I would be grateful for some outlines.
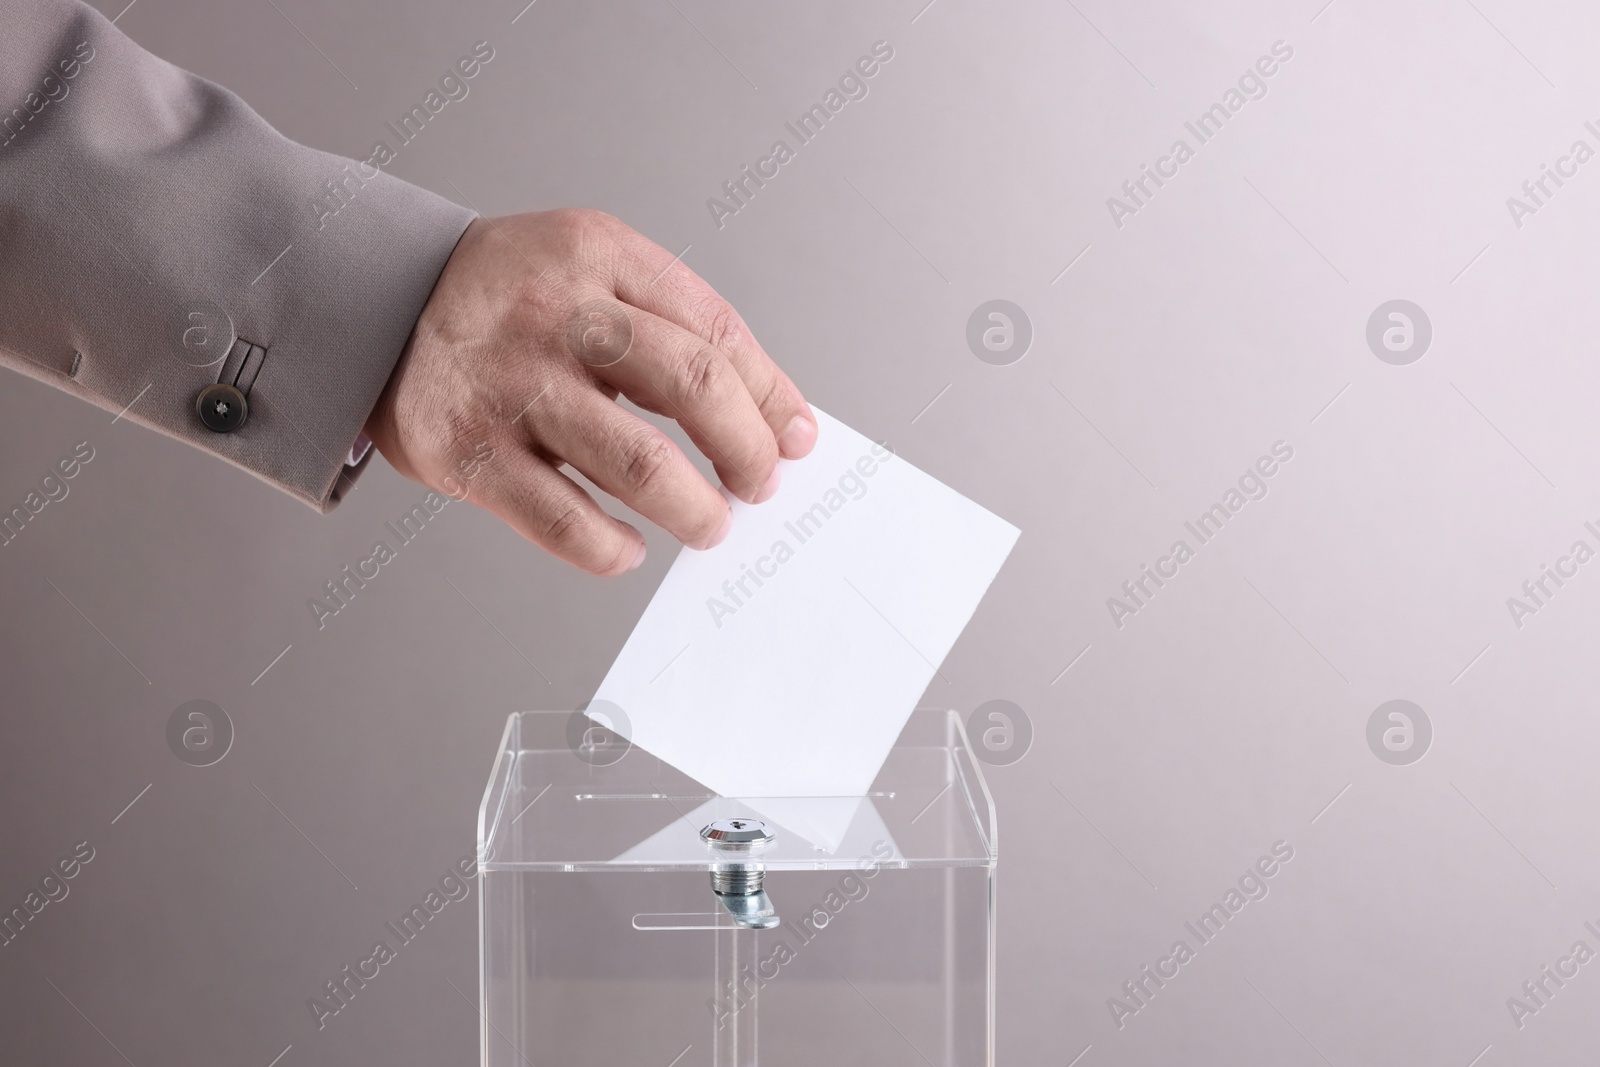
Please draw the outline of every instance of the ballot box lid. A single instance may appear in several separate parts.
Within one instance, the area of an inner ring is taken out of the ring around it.
[[[994,804],[960,715],[940,708],[914,711],[868,792],[860,796],[722,797],[578,711],[527,711],[510,715],[479,812],[478,852],[481,871],[661,871],[710,870],[729,859],[702,835],[718,819],[765,824],[768,832],[753,853],[738,858],[775,870],[852,870],[877,868],[994,867],[998,855]]]

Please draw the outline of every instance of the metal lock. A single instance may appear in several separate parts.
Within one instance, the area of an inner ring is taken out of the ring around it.
[[[714,820],[700,831],[700,836],[717,856],[728,858],[712,867],[710,878],[713,893],[737,924],[748,929],[769,929],[779,925],[780,920],[770,899],[764,889],[764,867],[756,858],[776,837],[762,820],[735,818]]]

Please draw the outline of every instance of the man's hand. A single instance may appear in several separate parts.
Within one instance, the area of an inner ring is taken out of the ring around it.
[[[366,433],[397,471],[457,498],[464,492],[542,548],[594,574],[619,575],[641,564],[646,550],[639,530],[606,514],[587,492],[558,469],[566,464],[694,548],[711,548],[725,537],[732,520],[728,503],[665,435],[615,402],[619,392],[643,409],[673,418],[708,458],[728,491],[751,504],[766,500],[778,489],[777,459],[803,457],[814,445],[817,424],[797,388],[761,349],[736,311],[670,253],[610,216],[583,209],[474,220],[466,231],[437,283],[393,376],[366,426]]]

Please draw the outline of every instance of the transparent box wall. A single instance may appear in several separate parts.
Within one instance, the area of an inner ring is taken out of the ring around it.
[[[654,1065],[658,1067],[901,1067],[993,1067],[996,836],[993,803],[956,714],[921,710],[912,716],[868,794],[858,798],[720,798],[649,754],[570,712],[529,712],[511,715],[479,814],[480,992],[483,1067]],[[768,930],[741,927],[713,893],[710,872],[723,860],[699,834],[714,819],[763,820],[777,837],[755,856],[779,923]]]

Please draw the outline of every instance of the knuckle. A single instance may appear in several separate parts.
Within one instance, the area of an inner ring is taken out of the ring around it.
[[[688,406],[699,407],[719,397],[727,383],[727,374],[730,369],[726,361],[716,348],[708,346],[700,349],[683,364],[679,374],[679,388],[681,400]]]
[[[622,303],[604,297],[587,300],[574,309],[568,319],[565,339],[568,352],[582,363],[593,368],[607,367],[624,359],[632,347],[634,338],[633,323]]]
[[[550,264],[541,270],[536,270],[518,260],[514,272],[504,283],[509,298],[506,302],[509,316],[508,325],[522,335],[537,335],[541,330],[541,324],[551,316],[551,308],[554,303],[553,294],[564,290],[569,273],[563,263]]]
[[[578,284],[609,292],[619,257],[618,247],[623,226],[616,218],[602,212],[585,208],[569,208],[555,210],[552,215],[555,248],[559,268],[555,281],[565,281],[567,286]]]
[[[707,338],[714,347],[727,351],[733,351],[743,346],[749,338],[748,330],[742,319],[732,306],[720,297],[713,294],[708,298],[703,311],[707,324]]]
[[[541,541],[554,552],[578,558],[585,558],[584,550],[593,538],[593,522],[586,508],[580,503],[570,503],[545,524],[541,534]]]
[[[554,212],[554,218],[560,232],[570,241],[577,244],[584,244],[612,235],[618,220],[603,212],[587,208],[563,208]]]
[[[590,209],[578,207],[565,207],[552,210],[550,217],[561,229],[575,231],[584,227],[589,219],[591,214]]]
[[[438,461],[446,467],[452,467],[457,457],[472,453],[478,441],[486,441],[492,436],[489,432],[486,416],[483,412],[470,412],[458,410],[451,410],[446,412],[435,421],[430,450]]]
[[[623,488],[629,493],[643,496],[652,493],[672,467],[675,447],[667,438],[657,433],[642,435],[626,450],[627,458],[621,476]]]
[[[769,421],[778,422],[781,415],[790,417],[800,414],[803,406],[794,390],[787,387],[787,382],[775,374],[768,380],[758,385],[754,398],[758,408]],[[789,419],[784,417],[781,421],[786,423]]]

